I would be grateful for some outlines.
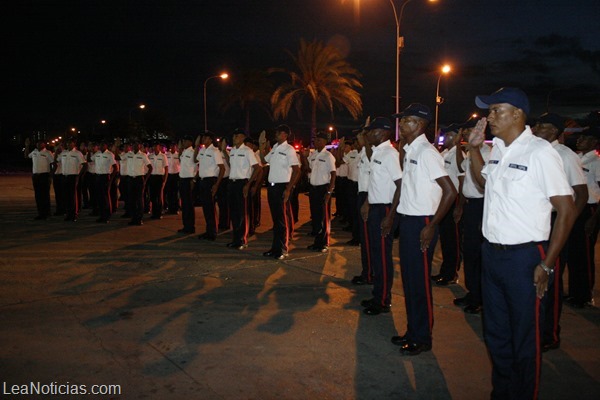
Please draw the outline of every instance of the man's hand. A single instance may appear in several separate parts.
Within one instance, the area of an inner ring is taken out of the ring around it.
[[[476,125],[472,130],[469,136],[468,142],[470,147],[474,147],[473,148],[481,146],[485,140],[485,131],[487,123],[487,119],[485,117],[478,121]]]
[[[456,224],[458,224],[460,221],[462,217],[463,211],[463,207],[461,206],[456,206],[453,212],[453,219]]]
[[[218,184],[217,186],[216,184],[212,186],[211,191],[211,195],[213,199],[214,199],[217,193],[218,189]]]
[[[283,202],[284,204],[288,202],[290,194],[290,190],[286,188],[283,194]]]
[[[422,230],[420,234],[420,247],[422,252],[423,252],[427,251],[432,240],[434,236],[435,230],[433,225],[431,224],[427,224]]]
[[[544,295],[547,290],[549,278],[548,274],[544,270],[540,265],[537,265],[534,271],[534,285],[536,288],[536,294],[538,298],[542,299]]]
[[[246,183],[243,188],[243,197],[246,198],[248,197],[248,195],[250,188],[250,184],[248,183]]]
[[[393,226],[394,216],[395,212],[394,210],[390,210],[389,214],[384,217],[381,224],[381,233],[382,237],[385,237],[389,235]]]
[[[369,204],[368,201],[365,201],[361,207],[360,211],[362,219],[366,222],[368,219],[369,208]]]

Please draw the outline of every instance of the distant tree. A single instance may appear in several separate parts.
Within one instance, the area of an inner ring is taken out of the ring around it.
[[[225,111],[232,108],[239,107],[244,115],[245,132],[250,133],[250,115],[252,110],[258,109],[263,111],[271,117],[270,102],[271,95],[273,92],[273,83],[269,80],[268,75],[265,71],[259,70],[250,70],[245,72],[238,78],[234,78],[230,89],[227,96],[221,104],[221,108]]]
[[[274,118],[286,118],[293,105],[301,119],[304,105],[310,104],[311,120],[311,144],[313,143],[317,127],[317,110],[328,111],[333,119],[335,110],[347,110],[355,120],[362,114],[362,101],[360,95],[356,89],[363,87],[359,80],[361,74],[347,62],[336,47],[317,41],[307,42],[301,39],[299,52],[295,55],[288,51],[293,60],[298,71],[290,71],[279,68],[270,68],[269,73],[282,72],[289,76],[290,81],[282,84],[276,88],[271,97]]]

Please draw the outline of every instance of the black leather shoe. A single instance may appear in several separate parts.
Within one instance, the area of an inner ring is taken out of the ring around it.
[[[467,296],[463,296],[465,297],[455,298],[453,301],[454,305],[463,307],[468,305],[468,300]]]
[[[107,224],[109,223],[109,220],[101,218],[100,218],[96,219],[97,224],[98,223],[102,223]]]
[[[436,281],[443,277],[441,274],[439,274],[431,276],[431,280]]]
[[[585,302],[578,300],[573,297],[569,297],[565,302],[569,305],[574,308],[580,309],[584,308],[585,304]]]
[[[454,277],[453,279],[449,279],[444,277],[442,277],[435,280],[436,285],[441,286],[447,286],[451,284],[457,284],[458,282],[458,277]]]
[[[278,260],[282,260],[288,257],[290,255],[287,253],[274,253],[272,257]]]
[[[226,247],[231,248],[237,247],[237,245],[235,243],[231,242],[229,243],[228,244],[227,242]]]
[[[542,351],[545,352],[552,350],[557,349],[560,347],[560,340],[557,341],[549,342],[543,344],[542,347]]]
[[[391,338],[391,342],[395,345],[402,346],[408,343],[408,339],[405,334],[401,336],[394,336]]]
[[[47,218],[47,216],[43,216],[39,215],[35,217],[34,220],[46,220]]]
[[[182,228],[177,231],[178,233],[191,234],[195,233],[195,230],[188,229]]]
[[[233,247],[238,250],[243,250],[247,248],[248,246],[248,244],[241,244]]]
[[[366,299],[361,301],[361,306],[367,308],[365,307],[370,307],[371,305],[375,304],[375,299],[373,298],[369,299]]]
[[[360,285],[371,284],[371,282],[361,276],[355,276],[351,281],[352,284],[356,285]]]
[[[464,310],[465,313],[474,314],[478,314],[481,312],[482,308],[480,305],[476,305],[470,304],[465,307]]]
[[[318,247],[313,244],[310,245],[306,247],[308,248],[306,249],[310,250],[314,250]]]
[[[381,313],[386,313],[390,312],[391,306],[382,306],[374,304],[373,304],[363,310],[364,313],[368,315],[377,315]]]
[[[427,344],[420,344],[413,342],[408,342],[408,341],[401,347],[400,352],[402,355],[413,356],[417,355],[423,352],[430,351],[432,347],[431,345]]]
[[[328,252],[328,247],[326,246],[318,246],[313,244],[308,246],[307,249],[318,252],[324,253]]]
[[[276,254],[275,253],[273,250],[269,250],[263,253],[264,258],[265,257],[272,257]]]

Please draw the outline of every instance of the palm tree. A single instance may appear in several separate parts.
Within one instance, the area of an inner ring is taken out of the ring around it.
[[[268,75],[265,71],[259,70],[251,70],[243,73],[241,77],[233,82],[232,87],[227,96],[222,103],[221,107],[224,111],[236,106],[240,108],[244,114],[245,122],[245,131],[250,133],[250,113],[252,109],[258,108],[264,111],[271,117],[270,106],[270,98],[273,91],[273,83],[269,80]]]
[[[338,110],[347,110],[355,120],[362,114],[362,100],[356,88],[363,88],[359,80],[360,73],[345,60],[336,47],[316,41],[308,43],[301,38],[300,48],[296,57],[288,51],[294,62],[299,72],[270,68],[270,72],[282,72],[288,75],[292,81],[284,83],[275,89],[271,97],[274,118],[286,118],[293,105],[301,119],[302,109],[308,100],[311,106],[311,145],[316,133],[316,119],[317,109],[330,112],[332,119],[334,114],[334,108]]]

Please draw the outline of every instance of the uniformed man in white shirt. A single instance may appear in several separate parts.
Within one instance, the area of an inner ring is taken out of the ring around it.
[[[87,152],[86,156],[88,163],[88,168],[84,178],[86,190],[89,196],[89,207],[93,211],[89,214],[95,216],[99,216],[99,206],[98,196],[99,196],[96,192],[96,167],[95,163],[96,159],[95,156],[100,153],[100,147],[98,143],[94,143],[90,142],[87,146]]]
[[[368,190],[370,178],[370,158],[372,154],[372,149],[365,136],[367,131],[364,127],[369,125],[365,123],[357,132],[357,141],[360,160],[359,159],[358,190],[357,202],[356,207],[359,211],[360,216],[360,209],[368,197]],[[373,271],[371,266],[370,245],[371,240],[368,235],[367,222],[361,218],[355,222],[359,227],[361,254],[361,265],[362,269],[360,275],[354,276],[351,282],[356,285],[373,284]]]
[[[168,176],[165,189],[166,199],[167,213],[170,214],[176,215],[180,208],[178,191],[180,167],[180,158],[176,143],[171,143],[169,150],[166,154],[168,165]]]
[[[197,152],[199,186],[198,191],[201,200],[204,216],[206,223],[206,233],[199,235],[199,239],[215,241],[218,233],[218,226],[216,210],[216,196],[225,171],[222,155],[219,149],[213,145],[214,134],[208,131],[203,133],[202,138],[202,143],[203,147]]]
[[[129,180],[127,164],[127,160],[130,155],[132,147],[131,144],[125,144],[121,146],[118,156],[119,168],[119,173],[120,177],[119,182],[119,190],[121,199],[123,202],[124,213],[120,218],[131,218],[131,204],[130,197],[128,192],[129,188]]]
[[[65,193],[65,204],[66,212],[65,221],[72,221],[74,222],[78,220],[79,206],[78,185],[81,175],[84,174],[87,169],[87,163],[85,157],[77,148],[77,144],[76,139],[70,139],[68,142],[68,147],[70,150],[61,152],[61,161],[63,174],[65,177],[64,187]]]
[[[542,301],[557,258],[567,239],[576,215],[571,188],[568,184],[560,157],[548,142],[534,136],[526,122],[529,106],[528,98],[521,89],[505,87],[488,96],[476,96],[476,104],[481,108],[489,108],[488,118],[479,121],[470,136],[471,167],[478,184],[485,186],[484,209],[482,229],[485,240],[482,249],[483,268],[482,279],[483,305],[485,311],[484,336],[492,363],[492,398],[537,398],[541,369],[541,324],[540,317],[543,313]],[[486,122],[495,136],[489,162],[484,166],[479,149],[484,140]],[[551,237],[550,224],[552,207],[556,210],[557,215]]]
[[[245,145],[244,140],[246,137],[245,131],[238,129],[233,134],[233,146],[230,152],[224,152],[225,160],[230,166],[230,170],[227,197],[229,201],[229,208],[231,217],[232,231],[232,241],[226,245],[228,247],[243,250],[248,246],[249,212],[252,198],[251,189],[260,172],[260,166],[253,150]]]
[[[438,286],[446,286],[450,284],[454,284],[458,282],[458,273],[461,263],[461,237],[460,226],[454,217],[455,202],[439,224],[439,235],[442,254],[442,263],[440,267],[439,274],[431,277]],[[457,152],[460,147],[454,142],[458,135],[459,126],[456,123],[441,129],[444,136],[443,150],[441,154],[444,161],[444,167],[454,186],[457,192],[460,193],[464,177],[464,172],[460,171],[457,162]]]
[[[148,157],[152,166],[152,171],[148,183],[152,214],[151,219],[161,219],[164,200],[164,190],[169,174],[167,157],[162,150],[162,144],[157,142],[154,146],[154,151]]]
[[[288,244],[293,224],[293,215],[289,201],[291,192],[299,177],[300,172],[299,161],[295,149],[287,141],[291,129],[286,125],[281,125],[276,128],[275,133],[276,144],[267,152],[267,142],[264,131],[259,140],[261,162],[270,164],[268,178],[268,200],[273,222],[273,238],[271,248],[262,254],[266,257],[273,257],[277,259],[285,259],[288,255]]]
[[[444,167],[443,158],[434,146],[428,141],[424,132],[432,119],[432,114],[429,108],[423,104],[413,103],[400,114],[393,117],[400,117],[399,126],[401,135],[405,142],[404,149],[403,173],[400,200],[396,210],[399,218],[399,248],[402,282],[404,291],[407,320],[407,330],[404,335],[392,337],[392,343],[400,345],[402,354],[412,356],[431,349],[432,345],[433,313],[433,302],[431,288],[431,264],[437,240],[438,226],[456,199],[456,189]]]
[[[465,313],[474,314],[480,313],[482,308],[481,277],[482,266],[481,255],[481,246],[483,242],[483,237],[481,229],[483,215],[484,189],[475,180],[471,168],[471,152],[467,144],[468,153],[467,158],[463,157],[463,152],[456,152],[457,163],[461,171],[465,172],[465,176],[454,215],[455,220],[461,221],[463,243],[462,243],[465,284],[467,292],[464,296],[455,298],[452,302],[457,306],[462,307]],[[471,132],[481,117],[470,118],[470,119],[461,125],[459,132],[459,140],[468,141]],[[492,150],[486,143],[482,143],[479,150],[485,164],[489,159]]]
[[[224,172],[223,177],[219,185],[219,188],[216,195],[216,201],[218,208],[218,229],[223,231],[229,229],[231,225],[231,219],[230,215],[229,202],[227,197],[230,173],[230,168],[227,148],[228,144],[226,137],[221,137],[217,139],[218,146],[217,146],[222,156],[224,168]]]
[[[600,226],[598,222],[600,214],[598,207],[600,200],[600,158],[596,152],[600,143],[600,129],[596,127],[592,127],[582,131],[576,145],[579,153],[588,190],[588,201],[575,223],[569,243],[569,258],[568,262],[569,278],[569,288],[566,302],[574,308],[582,308],[586,305],[593,304],[593,292],[595,277],[595,246]]]
[[[538,117],[532,131],[536,136],[548,141],[561,157],[568,182],[573,190],[577,216],[585,209],[588,198],[588,190],[580,158],[569,148],[558,142],[558,138],[562,134],[565,124],[565,119],[555,113],[547,113]],[[560,345],[560,318],[562,310],[563,285],[562,278],[563,269],[568,260],[568,247],[575,231],[576,223],[575,223],[568,240],[554,266],[554,279],[549,280],[548,291],[544,298],[545,302],[545,308],[542,351],[557,349]],[[553,211],[552,218],[552,224],[557,215]]]
[[[197,168],[196,159],[200,137],[194,142],[192,136],[185,136],[183,139],[183,147],[180,151],[179,191],[181,202],[182,220],[183,228],[178,230],[179,233],[190,234],[195,233],[195,219],[194,196],[194,178],[197,173]]]
[[[372,146],[372,154],[370,160],[370,178],[367,199],[361,207],[361,217],[367,224],[368,231],[371,261],[373,272],[373,298],[360,302],[364,308],[363,312],[368,315],[377,315],[383,312],[389,312],[391,307],[391,290],[393,283],[394,271],[392,257],[393,230],[395,230],[396,214],[395,209],[399,201],[402,173],[398,151],[392,146],[390,139],[392,124],[388,118],[377,117],[365,128],[368,132],[367,139]]]
[[[129,188],[128,193],[131,199],[131,221],[127,224],[140,226],[143,225],[144,203],[144,191],[148,178],[152,172],[153,168],[146,154],[142,150],[142,144],[136,141],[133,145],[133,151],[128,155],[127,162],[129,181]]]
[[[260,226],[261,210],[261,194],[264,178],[264,169],[260,157],[260,152],[258,149],[258,142],[257,142],[249,137],[244,138],[244,144],[248,147],[253,150],[256,159],[259,166],[260,167],[256,178],[250,189],[248,212],[248,218],[249,228],[248,235],[251,236],[255,234],[256,227]]]
[[[358,183],[360,155],[357,150],[358,144],[352,139],[344,139],[342,144],[340,142],[340,146],[349,146],[350,151],[344,153],[342,150],[341,154],[343,164],[347,165],[348,171],[347,177],[346,200],[346,208],[348,215],[347,219],[352,233],[352,238],[345,243],[352,246],[360,246],[360,212],[357,205],[358,191]]]
[[[37,210],[37,216],[33,219],[38,220],[45,220],[51,215],[50,194],[51,175],[55,165],[53,153],[46,149],[46,143],[42,141],[38,141],[37,148],[28,154],[28,158],[32,159],[32,180]],[[25,146],[27,150],[28,141]]]
[[[319,132],[315,137],[315,150],[309,162],[310,182],[311,188],[309,194],[310,209],[313,222],[319,224],[316,229],[317,234],[312,245],[308,245],[308,249],[318,252],[327,252],[329,247],[330,225],[330,204],[331,196],[335,187],[336,175],[335,157],[327,150],[326,146],[329,141],[328,135],[323,132]]]
[[[99,217],[95,222],[102,223],[108,223],[112,214],[112,204],[110,192],[110,184],[118,172],[118,163],[116,162],[114,154],[108,150],[108,142],[101,142],[101,151],[94,153],[95,171],[96,171],[95,178],[96,179],[95,183],[96,203],[98,207]]]
[[[62,172],[61,154],[64,150],[62,144],[59,143],[56,147],[54,157],[55,162],[55,166],[54,170],[52,174],[52,184],[54,188],[55,199],[56,207],[55,216],[64,216],[66,211],[65,210],[65,201],[64,180],[64,176]]]

